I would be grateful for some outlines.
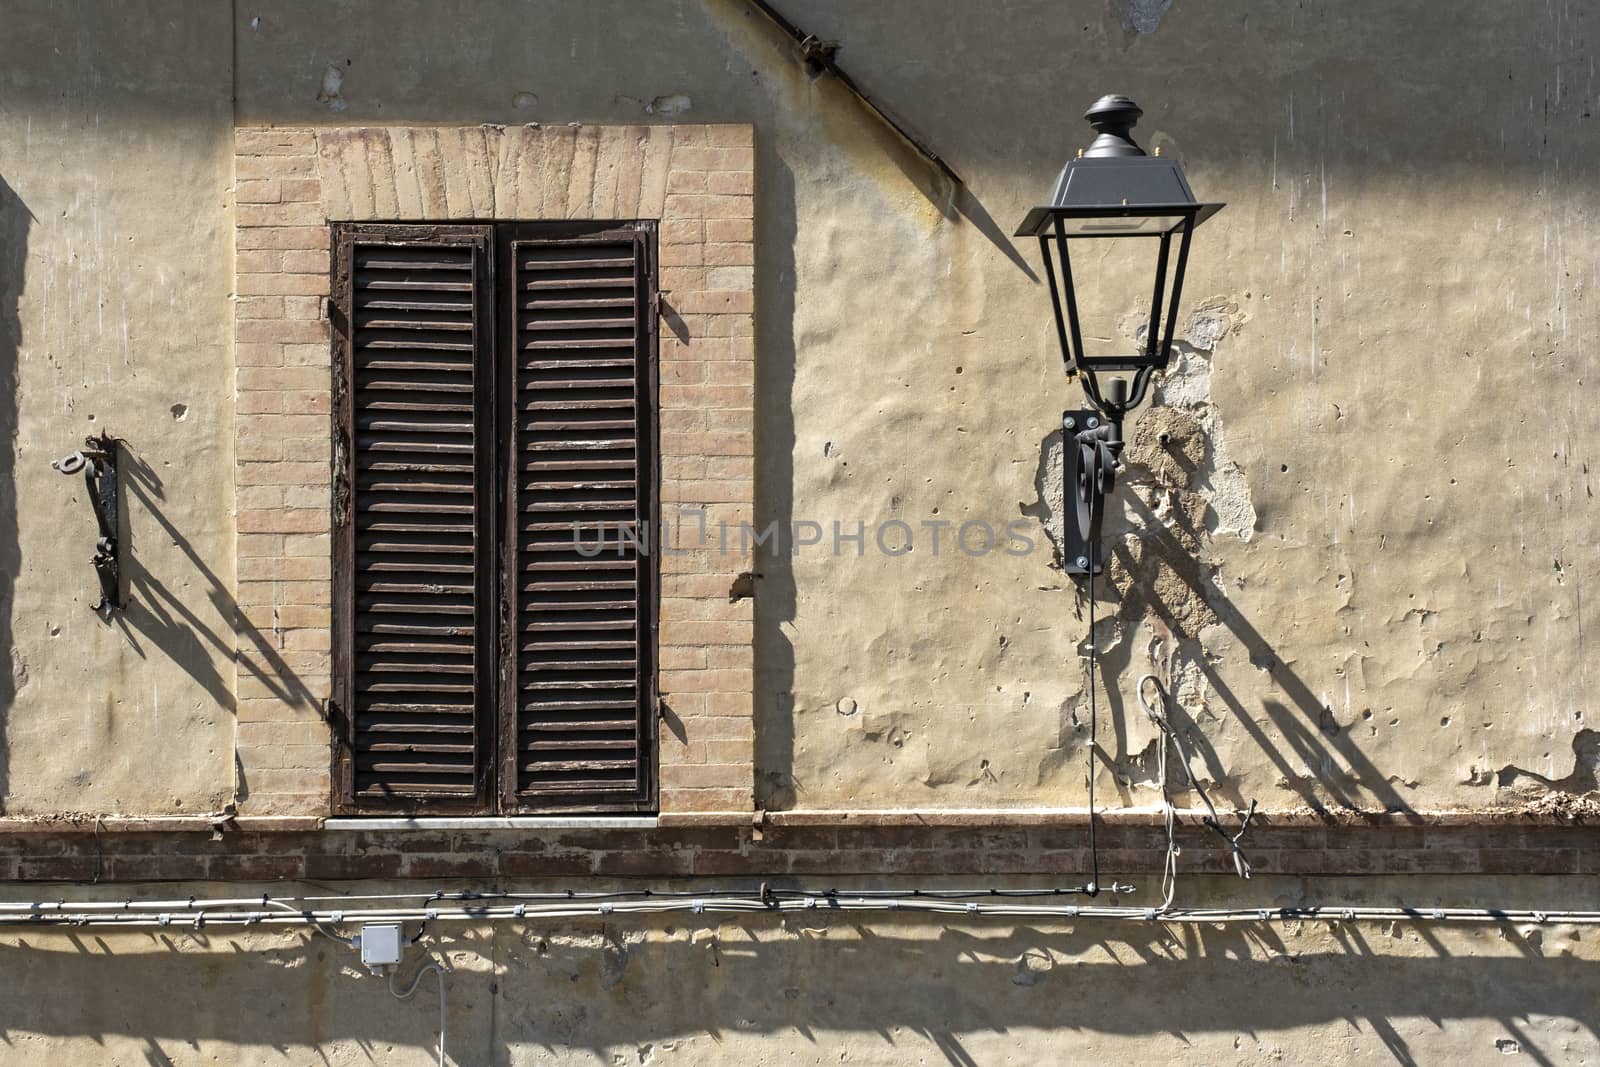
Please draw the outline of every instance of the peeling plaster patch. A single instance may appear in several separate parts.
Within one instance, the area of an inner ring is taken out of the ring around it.
[[[1197,349],[1208,353],[1214,351],[1215,345],[1232,330],[1233,324],[1226,307],[1217,306],[1199,308],[1192,314],[1186,329],[1186,339],[1190,345]]]
[[[1243,472],[1229,456],[1221,420],[1210,402],[1212,366],[1209,353],[1244,320],[1236,304],[1215,298],[1194,312],[1185,329],[1186,342],[1174,342],[1174,364],[1156,384],[1152,401],[1128,433],[1130,445],[1124,456],[1126,473],[1118,478],[1131,483],[1153,481],[1163,489],[1192,489],[1203,498],[1212,515],[1211,535],[1230,535],[1247,542],[1253,538],[1257,518]],[[1054,549],[1054,561],[1059,567],[1066,509],[1062,473],[1062,431],[1051,432],[1042,442],[1035,477],[1036,501],[1019,504],[1020,514],[1039,520]],[[1143,315],[1130,313],[1121,320],[1121,331],[1142,344],[1147,322]],[[1158,511],[1168,505],[1157,500]]]
[[[1519,789],[1526,792],[1540,791],[1572,797],[1593,793],[1600,789],[1600,731],[1586,728],[1576,732],[1571,743],[1574,760],[1572,772],[1561,778],[1555,779],[1512,765],[1505,766],[1496,774],[1497,784],[1502,788]]]
[[[16,698],[27,685],[29,681],[29,675],[27,666],[18,649],[12,648],[11,653],[12,696]]]
[[[528,110],[537,106],[539,101],[538,96],[531,92],[523,91],[515,94],[512,99],[513,107],[519,110]]]
[[[349,105],[341,98],[344,70],[336,64],[329,64],[323,73],[320,88],[316,99],[327,106],[330,111],[338,112],[346,110]]]
[[[1215,300],[1194,311],[1184,332],[1188,343],[1175,343],[1175,364],[1155,386],[1154,403],[1188,411],[1199,421],[1211,451],[1205,466],[1206,475],[1197,486],[1214,514],[1213,535],[1230,535],[1247,542],[1253,538],[1257,517],[1242,470],[1229,456],[1224,428],[1216,408],[1210,403],[1212,366],[1210,352],[1243,320],[1236,305]]]
[[[1054,565],[1061,566],[1065,515],[1064,498],[1062,430],[1048,434],[1041,444],[1035,478],[1036,500],[1032,503],[1019,503],[1020,514],[1038,520],[1052,545],[1052,557]]]
[[[689,111],[692,107],[692,99],[688,96],[681,93],[654,97],[643,109],[649,114],[676,115]]]
[[[1113,9],[1119,13],[1124,28],[1142,35],[1150,34],[1156,31],[1172,5],[1173,0],[1114,0]]]

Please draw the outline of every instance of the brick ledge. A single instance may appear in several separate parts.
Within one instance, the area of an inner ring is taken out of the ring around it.
[[[396,827],[380,820],[367,827],[358,819],[329,820],[321,816],[123,815],[63,815],[59,816],[0,816],[0,835],[200,832],[297,833],[395,833],[481,831],[568,832],[578,828],[603,834],[612,828],[595,819],[578,826],[565,819],[519,819],[511,825],[456,826],[460,820],[418,818],[412,826]],[[802,809],[775,811],[662,812],[655,820],[659,829],[813,828],[997,830],[1088,827],[1089,813],[1085,808],[1021,808],[1017,809]],[[1582,812],[1500,809],[1394,812],[1299,809],[1257,812],[1255,825],[1261,828],[1305,828],[1414,827],[1418,828],[1553,827],[1594,825]],[[1165,812],[1158,807],[1108,809],[1097,814],[1099,826],[1160,827]],[[1207,812],[1202,809],[1177,809],[1179,823],[1201,827]],[[638,831],[637,817],[620,820],[614,830]]]

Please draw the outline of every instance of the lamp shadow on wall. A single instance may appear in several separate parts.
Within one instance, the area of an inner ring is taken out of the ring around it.
[[[980,922],[934,933],[910,917],[885,917],[870,926],[820,914],[809,925],[833,928],[829,936],[780,936],[782,919],[741,922],[736,938],[641,937],[651,920],[612,917],[604,924],[575,920],[560,937],[466,928],[449,933],[449,1051],[487,1062],[565,1051],[604,1060],[670,1041],[772,1034],[823,1052],[835,1044],[879,1061],[916,1058],[925,1040],[952,1067],[990,1063],[996,1040],[1014,1046],[1024,1032],[1066,1054],[1116,1041],[1186,1059],[1231,1049],[1262,1056],[1283,1042],[1304,1041],[1308,1049],[1334,1037],[1373,1054],[1369,1032],[1398,1065],[1436,1062],[1467,1047],[1453,1023],[1480,1027],[1481,1060],[1501,1051],[1495,1040],[1510,1042],[1534,1064],[1561,1062],[1600,1035],[1600,980],[1592,961],[1551,952],[1509,925],[1499,930],[1515,954],[1476,955],[1466,940],[1453,947],[1426,925],[1404,927],[1409,937],[1370,939],[1361,927],[1346,926],[1310,951],[1269,925],[1169,928],[1156,925],[1049,927]],[[324,1063],[353,1048],[432,1049],[438,1031],[433,1005],[394,1001],[378,979],[352,979],[352,951],[305,934],[269,946],[213,931],[114,936],[32,931],[0,941],[0,965],[25,988],[79,991],[76,996],[20,998],[0,1029],[0,1048],[16,1047],[15,1034],[96,1040],[103,1055],[113,1036],[141,1043],[151,1064],[167,1063],[165,1046],[192,1056],[199,1042],[289,1050],[315,1043]],[[135,1013],[116,992],[140,989],[182,994],[139,998]],[[281,1007],[277,1012],[236,1011],[234,1006],[265,998]],[[1559,1046],[1545,1049],[1526,1023],[1532,1018]],[[412,952],[406,975],[421,964]]]
[[[19,425],[19,369],[21,338],[20,306],[30,228],[38,221],[8,183],[0,176],[0,811],[9,792],[9,750],[5,742],[6,720],[15,704],[18,686],[14,637],[15,588],[21,569],[20,534],[18,524],[16,477],[16,444]]]
[[[131,541],[124,559],[128,585],[127,609],[117,617],[136,655],[146,655],[138,637],[142,636],[183,669],[212,696],[220,707],[236,710],[234,681],[221,674],[215,664],[232,659],[240,671],[247,673],[278,699],[298,707],[320,706],[320,698],[302,682],[260,631],[246,623],[228,586],[200,556],[192,544],[162,512],[165,490],[161,477],[137,453],[132,442],[124,442],[124,484],[130,498],[180,550],[204,583],[204,594],[219,617],[234,621],[234,632],[221,633],[209,626],[186,601],[187,594],[172,590],[142,564]]]
[[[1207,605],[1247,651],[1250,663],[1266,671],[1288,702],[1262,698],[1261,709],[1274,727],[1271,736],[1203,654],[1189,657],[1244,731],[1278,771],[1283,784],[1297,793],[1312,811],[1326,812],[1329,800],[1342,808],[1367,809],[1359,793],[1366,793],[1390,813],[1415,816],[1414,809],[1353,740],[1347,727],[1328,721],[1327,707],[1279,655],[1275,647],[1214,584],[1202,584],[1193,548],[1206,532],[1184,525],[1181,509],[1172,509],[1180,528],[1177,533],[1132,492],[1125,494],[1128,509],[1140,523],[1141,547],[1163,570],[1182,580],[1188,594]],[[1167,708],[1175,726],[1185,734],[1221,796],[1240,810],[1248,804],[1205,736],[1174,699]],[[1117,679],[1127,677],[1136,651],[1126,640],[1100,656],[1104,686],[1121,753],[1127,753],[1126,723],[1128,711],[1122,704]],[[1165,624],[1179,642],[1193,646],[1199,641],[1159,596],[1151,594],[1124,599],[1124,621],[1139,621],[1125,610],[1148,610]],[[1112,548],[1131,573],[1136,565],[1123,546]],[[1348,769],[1348,780],[1342,783],[1336,773],[1340,765]]]

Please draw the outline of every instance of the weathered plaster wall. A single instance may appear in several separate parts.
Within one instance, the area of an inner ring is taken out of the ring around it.
[[[1037,480],[1060,409],[1078,401],[1059,376],[1031,252],[1004,236],[1082,137],[1077,111],[1102,90],[1127,91],[1147,107],[1140,133],[1183,159],[1196,189],[1231,206],[1201,233],[1188,284],[1192,351],[1162,390],[1186,460],[1161,459],[1143,432],[1127,506],[1146,531],[1123,545],[1101,610],[1109,784],[1130,801],[1148,800],[1147,733],[1132,691],[1162,625],[1204,772],[1228,799],[1414,807],[1482,806],[1594,783],[1580,591],[1592,558],[1584,338],[1595,333],[1591,9],[1570,5],[1424,4],[1073,3],[1012,5],[793,3],[785,9],[953,162],[971,191],[956,193],[828,80],[811,81],[762,22],[731,1],[573,5],[500,1],[472,5],[291,2],[237,11],[237,119],[240,124],[750,122],[757,126],[758,520],[912,524],[914,552],[835,557],[826,543],[765,562],[757,593],[757,731],[762,794],[771,806],[1081,804],[1086,701],[1073,589],[1040,551],[1024,557],[933,552],[925,521],[1005,521],[1044,511]],[[227,277],[230,32],[221,8],[159,3],[96,12],[39,2],[20,5],[2,48],[7,255],[25,239],[23,287],[6,282],[13,435],[15,504],[0,508],[0,571],[16,582],[1,618],[15,665],[6,723],[9,809],[211,807],[227,794],[231,574]],[[88,616],[87,509],[45,461],[77,444],[90,415],[128,438],[164,488],[130,504],[137,572],[148,576],[124,633]]]
[[[208,811],[225,802],[231,789],[234,670],[233,602],[231,276],[228,19],[225,5],[146,3],[88,8],[25,2],[8,6],[0,39],[0,656],[7,660],[0,674],[0,805],[6,812]],[[105,625],[89,610],[100,594],[90,562],[97,534],[81,476],[62,477],[49,464],[103,430],[126,440],[126,536],[131,549],[126,613]]]
[[[1600,980],[1593,937],[1562,924],[1512,929],[1310,924],[1184,928],[1135,925],[991,922],[960,924],[756,915],[736,922],[684,922],[699,916],[436,929],[423,944],[448,966],[448,1049],[452,1063],[527,1065],[1125,1063],[1585,1063],[1600,1053]],[[431,1064],[438,1016],[431,976],[411,1002],[396,1002],[346,947],[310,934],[172,929],[152,933],[24,931],[0,934],[0,961],[15,988],[39,994],[10,999],[0,1037],[0,1062],[36,1064]],[[1510,891],[1531,899],[1524,881],[1449,886],[1453,899],[1500,900]],[[1305,887],[1263,880],[1251,897],[1296,900]],[[1353,892],[1371,900],[1406,891],[1405,885],[1367,883]],[[421,946],[411,949],[404,981],[422,958]],[[1543,906],[1557,906],[1559,891],[1542,893]]]

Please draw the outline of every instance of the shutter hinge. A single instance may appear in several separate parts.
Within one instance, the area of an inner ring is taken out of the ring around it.
[[[325,700],[324,719],[333,727],[335,736],[342,740],[348,736],[347,732],[348,722],[342,708],[334,698],[330,697]]]
[[[509,657],[511,646],[511,609],[509,600],[502,591],[498,604],[499,616],[498,653],[503,663]]]

